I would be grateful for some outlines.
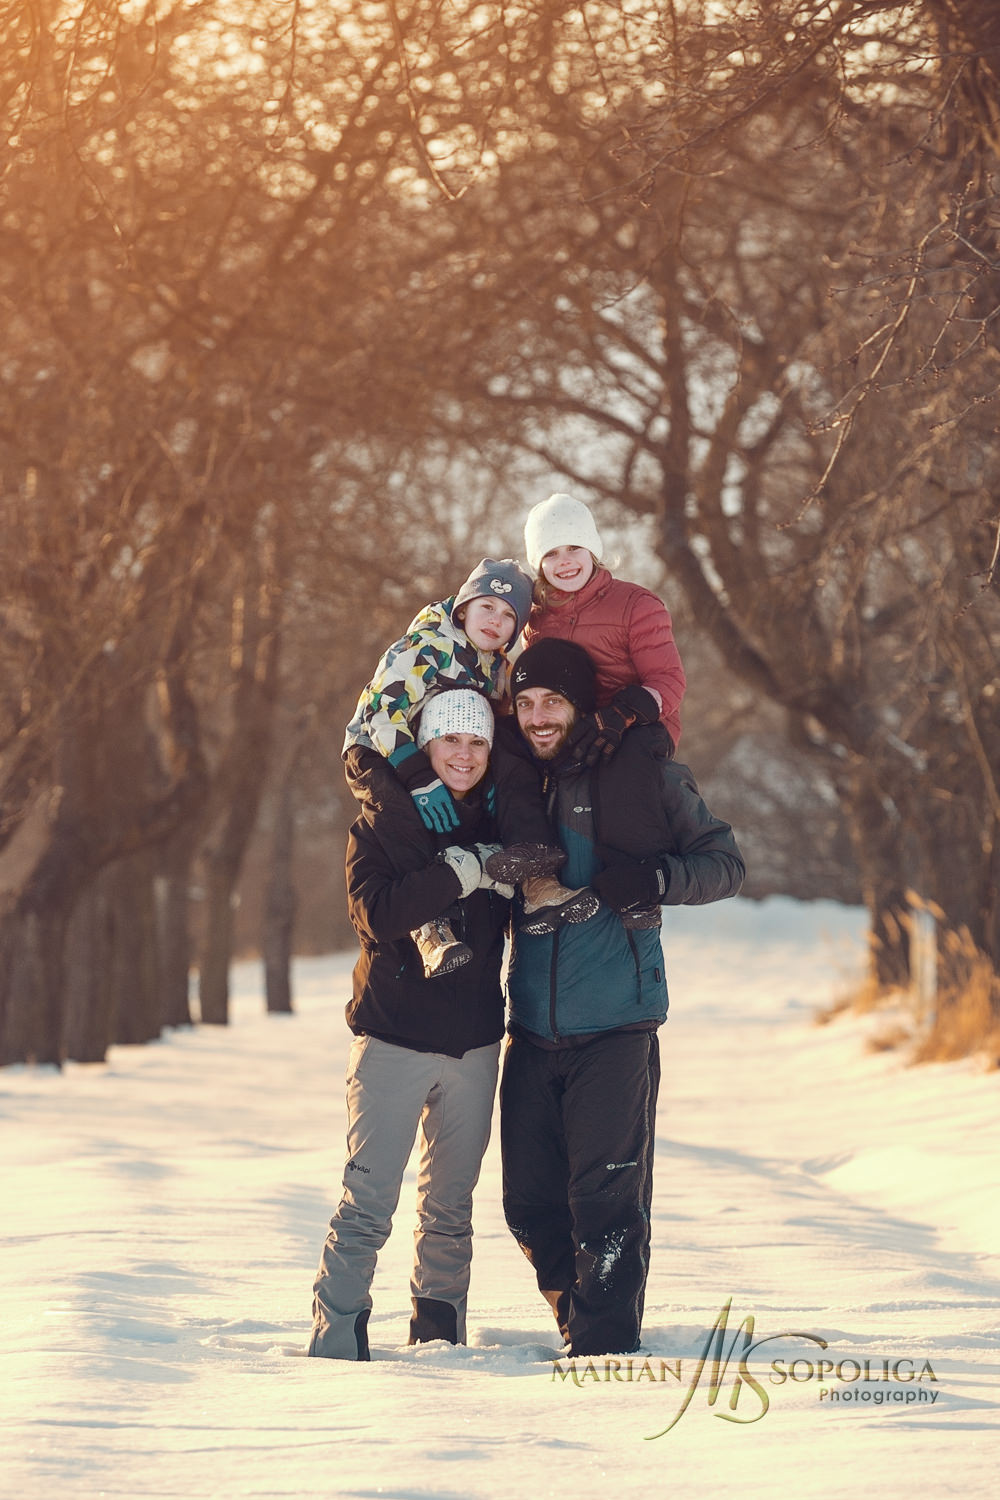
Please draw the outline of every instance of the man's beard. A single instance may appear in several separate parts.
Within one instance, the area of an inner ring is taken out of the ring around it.
[[[539,726],[545,729],[555,729],[560,731],[558,738],[547,741],[544,745],[538,746],[532,736],[527,737],[530,748],[537,759],[545,761],[550,761],[556,759],[566,746],[570,733],[570,726],[565,726],[561,724]]]

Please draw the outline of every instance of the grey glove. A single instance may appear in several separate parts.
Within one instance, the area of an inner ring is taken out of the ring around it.
[[[459,899],[463,899],[480,887],[483,871],[479,859],[474,851],[458,846],[448,846],[438,857],[441,862],[449,866],[457,876],[461,885]]]
[[[515,892],[514,886],[497,880],[490,876],[486,868],[486,861],[492,854],[501,852],[503,846],[498,844],[477,843],[473,846],[482,867],[482,873],[480,881],[480,888],[494,891],[503,898],[509,900],[513,899]]]

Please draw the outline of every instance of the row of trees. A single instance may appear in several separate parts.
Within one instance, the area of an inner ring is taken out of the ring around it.
[[[483,214],[493,214],[497,233],[489,248],[489,303],[507,302],[507,319],[485,335],[482,320],[460,319],[447,355],[479,398],[473,418],[493,432],[499,410],[566,480],[653,520],[658,550],[698,622],[747,684],[788,712],[789,734],[825,760],[848,817],[873,925],[873,958],[882,981],[905,980],[909,956],[900,919],[913,886],[994,961],[1000,960],[1000,676],[998,672],[997,319],[1000,302],[997,215],[1000,19],[987,4],[928,4],[741,7],[679,6],[645,20],[612,10],[589,52],[570,52],[545,110],[548,137],[498,175],[491,201],[464,199],[467,248],[482,241]],[[645,96],[637,100],[631,43],[643,43]],[[568,161],[578,199],[570,215],[561,199]]]
[[[851,829],[882,980],[906,974],[895,922],[913,885],[1000,968],[996,363],[1000,25],[988,0],[863,3],[510,5],[262,0],[16,0],[3,6],[0,85],[8,132],[0,270],[0,610],[0,1057],[101,1057],[110,1039],[142,1040],[188,1018],[189,889],[198,880],[201,1018],[225,1021],[234,893],[265,789],[271,787],[274,849],[264,931],[271,1004],[287,1006],[293,792],[308,767],[314,815],[338,817],[340,733],[369,664],[421,600],[447,592],[484,551],[515,549],[528,483],[554,478],[649,537],[692,617],[751,696],[780,709],[791,741],[836,789]]]

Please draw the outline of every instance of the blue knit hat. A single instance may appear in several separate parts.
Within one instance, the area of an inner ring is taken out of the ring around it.
[[[500,559],[484,558],[473,571],[455,596],[452,613],[476,598],[493,597],[507,604],[514,610],[516,618],[515,638],[520,634],[527,622],[532,602],[532,582],[513,559]]]

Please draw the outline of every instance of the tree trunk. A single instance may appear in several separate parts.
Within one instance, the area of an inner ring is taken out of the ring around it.
[[[67,1007],[66,1058],[81,1062],[103,1062],[114,1036],[115,1022],[114,1006],[115,998],[110,979],[112,938],[107,886],[99,876],[86,888],[77,902],[67,930],[65,950]]]
[[[46,911],[29,909],[20,915],[21,935],[20,950],[15,959],[15,985],[12,995],[12,1014],[15,1055],[20,1053],[20,1059],[41,1065],[50,1064],[61,1068],[64,1057],[65,973],[63,954],[68,915],[64,905]]]
[[[190,891],[194,863],[203,831],[210,793],[209,777],[202,749],[198,711],[186,678],[187,620],[179,616],[157,685],[161,714],[160,753],[170,779],[188,784],[190,816],[179,823],[159,848],[154,887],[159,960],[158,967],[159,1009],[161,1026],[176,1027],[191,1025],[190,988],[193,948],[190,926]]]
[[[292,1011],[291,967],[297,898],[292,876],[292,860],[294,845],[294,797],[292,772],[297,759],[297,751],[278,788],[264,901],[263,946],[267,1012],[288,1013]]]
[[[6,973],[4,1058],[60,1064],[68,1043],[88,1061],[102,1058],[114,1025],[123,1040],[147,1040],[160,1032],[159,1001],[154,1012],[149,977],[157,949],[152,921],[152,849],[204,806],[203,770],[196,758],[179,759],[159,796],[150,794],[149,698],[145,683],[133,676],[131,649],[103,653],[62,703],[53,731],[43,785],[10,842],[0,866],[3,935],[7,949],[0,973]],[[101,872],[115,860],[123,862],[119,879],[102,880]],[[67,935],[79,907],[79,915],[68,950]],[[80,901],[96,885],[93,900]]]
[[[0,1040],[0,1062],[5,1065],[22,1062],[61,1065],[63,1056],[63,980],[62,949],[65,921],[62,913],[41,914],[37,911],[18,909],[4,917],[0,937],[4,951],[0,972],[4,981],[3,1034]]]
[[[228,1024],[228,973],[232,952],[233,914],[238,879],[246,848],[254,828],[266,778],[278,681],[280,595],[272,585],[276,569],[278,518],[274,517],[275,535],[256,538],[256,551],[247,558],[247,575],[234,601],[234,617],[242,622],[238,640],[233,715],[227,750],[215,779],[214,800],[219,813],[203,856],[205,875],[204,925],[199,956],[200,1017],[204,1024]]]
[[[908,882],[900,872],[900,855],[904,840],[900,817],[877,787],[866,766],[859,766],[850,780],[846,793],[847,813],[852,845],[860,872],[863,899],[870,915],[868,946],[870,977],[879,989],[908,988],[910,981],[910,908],[905,891],[915,878],[912,873]]]
[[[919,833],[925,877],[920,891],[938,908],[942,985],[948,988],[947,957],[953,939],[956,944],[955,951],[968,957],[971,948],[990,961],[995,976],[1000,976],[1000,862],[997,851],[997,821],[987,813],[985,817],[974,796],[956,795],[927,800]],[[962,983],[964,958],[952,979],[952,988]]]
[[[239,871],[239,859],[214,853],[205,858],[203,930],[198,959],[199,1020],[204,1024],[227,1025],[229,1020],[229,968],[232,951],[233,905],[236,898],[235,889]]]
[[[92,825],[85,817],[74,816],[69,791],[59,801],[46,847],[27,881],[9,919],[15,931],[15,983],[9,1000],[15,1014],[21,1013],[14,1026],[26,1042],[28,1058],[37,1063],[61,1065],[65,1054],[66,1004],[65,940],[73,910],[93,868]]]
[[[0,1067],[15,1062],[23,1061],[23,1054],[19,1049],[19,1042],[15,1033],[17,1019],[12,1002],[16,981],[17,954],[15,944],[15,925],[8,916],[0,917]]]
[[[189,919],[191,872],[199,829],[196,825],[190,824],[177,832],[161,852],[160,863],[153,881],[157,931],[159,1010],[161,1025],[168,1027],[182,1027],[192,1025],[190,1003],[190,979],[192,947]]]
[[[112,924],[111,970],[109,976],[117,1019],[115,1041],[121,1044],[141,1044],[159,1037],[161,1029],[157,927],[153,885],[154,859],[152,851],[146,850],[111,865],[102,878],[107,890]]]

